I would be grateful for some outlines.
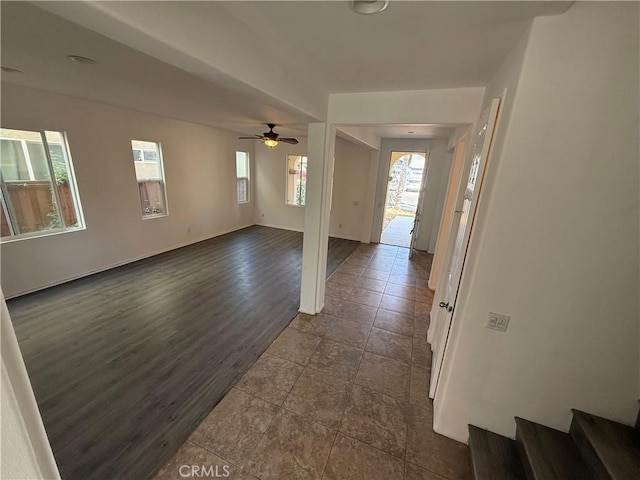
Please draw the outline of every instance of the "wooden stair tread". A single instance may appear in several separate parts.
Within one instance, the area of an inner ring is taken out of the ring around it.
[[[526,478],[519,456],[516,442],[508,438],[488,431],[469,424],[469,446],[471,453],[474,476],[474,480],[525,480]]]
[[[525,469],[531,480],[585,480],[594,478],[587,465],[582,458],[578,449],[568,434],[521,418],[516,417],[517,429],[517,438],[524,455]]]
[[[640,478],[640,432],[632,427],[574,409],[571,432],[592,469],[600,473],[605,472],[614,480],[620,480],[634,478]],[[595,458],[591,453],[590,448],[595,454]],[[593,464],[599,460],[600,465]]]

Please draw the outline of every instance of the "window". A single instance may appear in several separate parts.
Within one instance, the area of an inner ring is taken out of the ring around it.
[[[307,166],[307,156],[287,155],[287,178],[286,205],[302,206],[306,205],[305,204]]]
[[[65,135],[60,132],[47,131],[43,132],[17,130],[0,128],[0,198],[1,236],[3,241],[19,238],[30,237],[83,228],[83,221],[70,157]]]
[[[136,177],[137,178],[142,214],[143,218],[163,216],[167,215],[167,210],[165,185],[160,144],[155,142],[131,140]]]
[[[249,181],[250,171],[249,156],[248,152],[242,152],[236,151],[236,166],[237,188],[237,204],[249,203]]]

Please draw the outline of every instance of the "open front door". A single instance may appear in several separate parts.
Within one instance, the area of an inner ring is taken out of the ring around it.
[[[411,238],[409,248],[409,258],[411,258],[415,249],[419,235],[420,229],[420,225],[423,202],[426,185],[426,180],[429,174],[430,156],[430,151],[427,151],[425,155],[425,164],[421,181],[415,216],[411,233]]]
[[[492,101],[491,106],[482,112],[478,125],[471,140],[470,156],[471,164],[467,182],[461,185],[450,236],[456,240],[449,247],[445,260],[446,269],[441,283],[442,287],[436,292],[431,317],[431,325],[429,333],[433,352],[429,397],[434,398],[440,375],[446,346],[453,317],[461,277],[474,218],[487,160],[490,150],[501,100],[497,98]]]

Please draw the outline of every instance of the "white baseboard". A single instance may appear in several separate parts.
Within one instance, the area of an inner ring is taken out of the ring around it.
[[[255,225],[260,226],[271,228],[274,228],[284,230],[293,231],[302,233],[304,229],[300,229],[288,227],[280,225],[271,224],[260,222],[256,222]]]
[[[214,234],[174,245],[167,248],[155,251],[139,256],[130,258],[79,274],[44,284],[35,288],[6,297],[7,300],[42,290],[78,279],[109,270],[131,263],[184,247],[190,245],[204,241],[253,226],[255,224],[249,224],[239,227],[221,231]]]

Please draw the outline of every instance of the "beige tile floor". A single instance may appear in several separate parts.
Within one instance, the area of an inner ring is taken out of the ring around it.
[[[432,432],[432,403],[427,397],[432,354],[426,340],[432,296],[427,286],[431,257],[422,253],[408,261],[408,249],[383,245],[360,245],[327,282],[325,310],[314,317],[300,313],[215,408],[171,460],[157,475],[156,479],[211,478],[249,479],[403,480],[462,480],[472,478],[467,446]]]

